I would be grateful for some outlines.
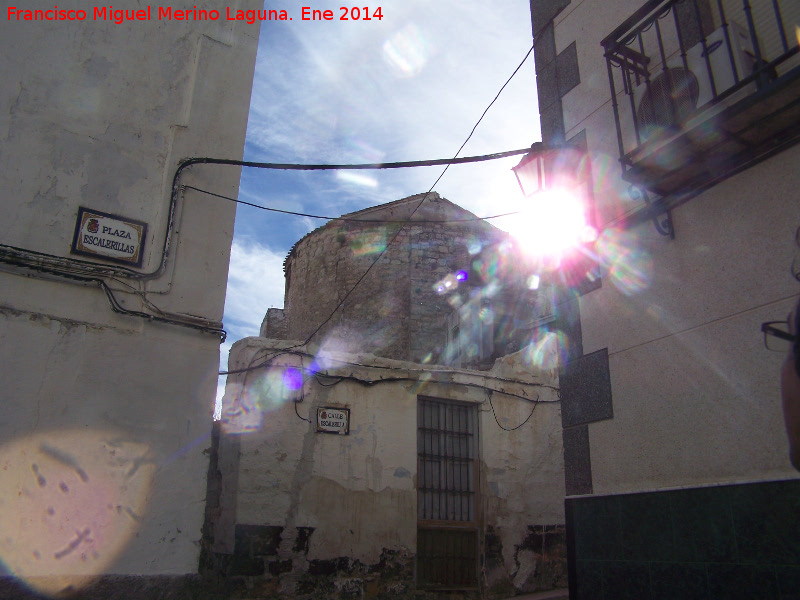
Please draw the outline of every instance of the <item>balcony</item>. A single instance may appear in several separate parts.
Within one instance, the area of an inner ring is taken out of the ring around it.
[[[670,209],[730,176],[800,141],[800,61],[799,42],[800,2],[792,0],[651,0],[603,40],[623,176],[630,183],[657,196],[660,209]]]

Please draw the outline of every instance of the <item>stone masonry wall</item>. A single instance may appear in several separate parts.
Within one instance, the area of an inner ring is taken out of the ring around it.
[[[498,245],[503,233],[481,221],[440,222],[446,220],[464,219],[474,216],[435,194],[431,194],[398,235],[400,223],[355,223],[351,221],[336,221],[314,231],[296,244],[286,262],[287,289],[285,305],[288,339],[304,340],[331,314],[347,293],[353,290],[345,303],[314,339],[340,351],[370,352],[383,357],[424,362],[437,361],[446,343],[445,317],[452,309],[467,301],[485,281],[473,275],[474,255]],[[355,219],[403,221],[419,203],[420,195],[350,215]],[[461,284],[457,298],[437,292],[436,283],[461,270],[470,273],[470,278]],[[363,280],[359,280],[384,248],[384,254]]]
[[[276,308],[269,308],[265,316],[261,326],[259,336],[274,339],[287,339],[287,324],[284,310]]]

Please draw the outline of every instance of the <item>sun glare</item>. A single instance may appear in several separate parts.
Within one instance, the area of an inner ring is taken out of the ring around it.
[[[578,195],[564,191],[545,191],[525,199],[522,210],[505,223],[505,229],[515,237],[519,245],[525,252],[534,256],[559,256],[573,246],[593,240],[596,236],[595,230],[586,223],[583,204]]]

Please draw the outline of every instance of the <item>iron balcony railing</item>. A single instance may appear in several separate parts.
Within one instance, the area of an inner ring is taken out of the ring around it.
[[[651,0],[603,40],[623,175],[646,157],[662,151],[669,141],[699,126],[706,119],[772,85],[786,75],[799,72],[800,0]]]

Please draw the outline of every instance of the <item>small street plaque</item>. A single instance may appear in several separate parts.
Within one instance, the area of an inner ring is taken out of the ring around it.
[[[347,408],[323,407],[317,407],[317,432],[331,433],[343,435],[349,435],[349,424],[350,410]]]
[[[143,255],[143,248],[147,227],[145,223],[106,213],[80,206],[73,241],[71,249],[72,253],[93,256],[100,256],[109,260],[130,264],[137,267],[141,266]]]

